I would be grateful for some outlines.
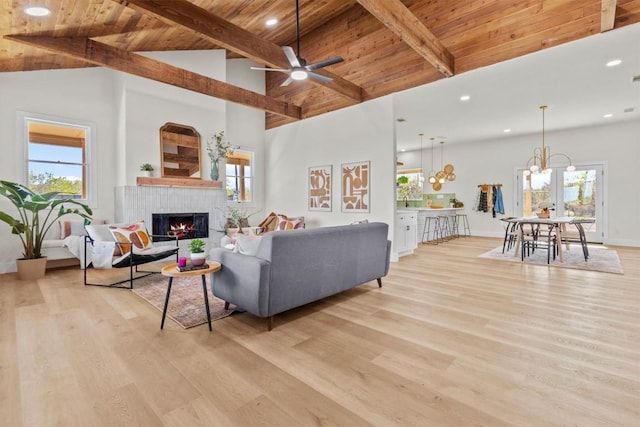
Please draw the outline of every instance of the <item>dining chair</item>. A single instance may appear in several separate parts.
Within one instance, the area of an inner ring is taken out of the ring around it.
[[[555,226],[551,224],[544,224],[532,222],[523,222],[520,227],[530,226],[531,232],[529,233],[522,233],[521,250],[521,258],[524,262],[525,255],[529,256],[534,253],[536,249],[547,251],[547,262],[549,265],[552,255],[554,261],[556,258],[558,241]]]
[[[505,234],[503,244],[502,253],[511,250],[515,243],[519,232],[518,220],[517,222],[516,217],[507,217],[499,219],[506,223],[505,230]]]

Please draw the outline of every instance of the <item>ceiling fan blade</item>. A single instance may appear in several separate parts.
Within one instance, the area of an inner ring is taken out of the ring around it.
[[[314,80],[324,83],[328,83],[332,81],[333,81],[333,79],[313,72],[308,72],[308,77]]]
[[[251,67],[249,68],[253,70],[266,71],[275,71],[287,73],[291,72],[289,71],[291,70],[287,69],[269,68],[261,67]]]
[[[328,66],[332,65],[337,63],[344,62],[344,60],[341,56],[337,56],[332,58],[319,62],[308,65],[308,66],[305,67],[310,71]]]
[[[292,67],[300,67],[301,65],[292,47],[287,46],[283,46],[282,48],[286,56]]]
[[[293,79],[290,77],[289,77],[279,86],[288,86],[292,81],[293,83]]]

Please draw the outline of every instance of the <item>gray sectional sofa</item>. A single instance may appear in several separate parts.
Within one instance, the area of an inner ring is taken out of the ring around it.
[[[273,316],[284,311],[309,303],[373,280],[381,287],[381,278],[388,274],[391,243],[388,239],[388,227],[386,223],[375,222],[351,225],[269,232],[262,237],[255,256],[232,252],[228,249],[218,248],[211,249],[210,260],[222,263],[222,269],[211,278],[214,295],[256,316],[268,319],[268,330],[273,327]]]

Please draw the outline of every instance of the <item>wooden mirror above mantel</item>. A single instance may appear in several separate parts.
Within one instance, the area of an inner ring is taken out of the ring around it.
[[[169,122],[160,128],[161,168],[162,177],[171,178],[194,179],[201,179],[201,156],[200,135],[193,127]]]

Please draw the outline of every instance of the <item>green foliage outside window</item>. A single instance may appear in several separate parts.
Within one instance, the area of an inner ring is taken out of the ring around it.
[[[59,198],[65,198],[69,197],[74,198],[82,198],[82,182],[77,180],[71,180],[65,177],[56,177],[50,172],[36,174],[32,171],[29,171],[29,177],[28,188],[34,192],[39,194],[44,193],[55,192],[60,193]]]

